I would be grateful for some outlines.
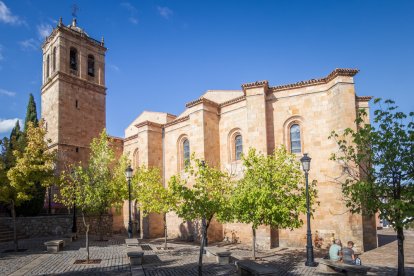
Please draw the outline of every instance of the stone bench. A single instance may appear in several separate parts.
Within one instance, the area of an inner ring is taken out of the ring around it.
[[[127,247],[137,247],[139,246],[139,242],[137,238],[127,238],[126,240],[125,238],[125,243]]]
[[[367,273],[371,268],[366,266],[360,265],[351,265],[343,263],[338,261],[334,261],[325,259],[318,259],[317,261],[319,264],[318,268],[319,272],[324,273],[332,273],[345,272],[347,276],[348,275],[366,275]]]
[[[129,259],[131,267],[132,266],[138,266],[142,264],[142,260],[144,255],[144,252],[143,251],[135,250],[131,250],[127,252],[127,255]]]
[[[230,260],[231,252],[224,250],[221,249],[217,247],[207,247],[205,248],[207,257],[210,257],[215,256],[218,264],[229,264]]]
[[[64,242],[63,240],[52,240],[44,243],[44,244],[46,247],[48,253],[56,253],[62,250],[63,250]]]
[[[253,261],[245,260],[241,261],[236,261],[236,266],[238,271],[238,275],[241,276],[253,275],[255,276],[264,275],[268,275],[273,276],[278,275],[278,272],[276,271],[272,268],[264,264],[260,264]]]

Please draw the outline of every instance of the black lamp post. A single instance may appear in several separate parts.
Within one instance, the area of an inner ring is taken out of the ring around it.
[[[128,238],[132,238],[133,237],[132,228],[131,210],[131,182],[132,174],[133,170],[129,164],[128,167],[125,172],[126,177],[128,181],[129,202],[129,214],[128,231]]]
[[[308,177],[308,173],[310,169],[310,165],[311,159],[306,152],[303,157],[300,160],[302,164],[303,169],[305,173],[306,187],[306,195],[307,217],[307,246],[306,244],[307,259],[304,266],[308,266],[313,267],[318,265],[314,262],[314,258],[312,242],[312,238],[310,222],[310,205],[309,194]]]
[[[77,232],[77,226],[76,209],[76,192],[75,190],[73,197],[73,218],[72,233],[76,234]],[[71,173],[72,177],[73,185],[75,185],[75,179],[74,181],[75,175],[75,173],[72,169]]]

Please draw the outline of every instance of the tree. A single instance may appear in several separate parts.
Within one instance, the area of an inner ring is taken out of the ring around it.
[[[167,249],[167,229],[166,214],[175,209],[175,198],[169,188],[163,186],[160,171],[158,168],[147,168],[142,165],[136,172],[132,180],[133,185],[135,186],[134,193],[141,210],[143,210],[144,215],[148,215],[150,213],[156,213],[163,214],[164,220],[164,248]]]
[[[29,122],[31,122],[35,128],[39,123],[37,116],[36,106],[33,95],[30,94],[28,103],[27,107],[26,116],[24,124],[24,130],[20,132],[20,126],[18,120],[14,129],[12,130],[11,137],[16,137],[12,143],[12,147],[22,152],[27,144],[27,131]],[[41,183],[37,182],[31,190],[31,199],[26,201],[22,202],[20,206],[16,207],[16,214],[18,215],[31,216],[39,214],[42,209],[44,205],[44,200],[46,189]]]
[[[26,131],[28,127],[28,122],[32,122],[35,127],[38,126],[38,120],[36,106],[33,95],[30,93],[29,97],[29,101],[27,106],[25,122],[24,127],[26,133]]]
[[[23,152],[15,149],[13,153],[15,158],[15,165],[7,171],[7,181],[2,182],[0,188],[0,201],[10,204],[12,213],[13,220],[14,234],[15,250],[18,249],[16,229],[16,215],[15,208],[33,197],[33,192],[36,188],[36,183],[41,183],[42,186],[47,187],[53,183],[54,179],[55,153],[48,150],[48,141],[45,140],[45,135],[46,131],[42,124],[36,128],[30,121],[26,134],[26,146]]]
[[[333,153],[331,159],[341,163],[345,170],[345,176],[341,181],[342,189],[347,205],[351,212],[373,215],[379,211],[381,219],[387,219],[397,233],[398,245],[398,275],[404,275],[404,228],[408,226],[409,222],[414,220],[414,186],[413,182],[414,176],[414,121],[414,112],[410,112],[408,116],[404,113],[399,111],[393,100],[385,100],[382,107],[382,99],[375,99],[374,103],[379,105],[379,109],[374,111],[374,126],[369,123],[365,110],[359,110],[355,121],[357,129],[347,128],[341,135],[334,131],[330,134],[330,138],[335,140],[339,148],[338,153]],[[410,123],[406,118],[411,118]]]
[[[126,179],[124,173],[127,166],[127,160],[124,155],[116,161],[113,150],[109,147],[109,140],[105,128],[99,137],[93,139],[90,146],[91,150],[90,157],[87,164],[73,164],[70,170],[61,173],[61,180],[59,186],[60,192],[60,196],[56,197],[56,201],[61,203],[70,208],[74,204],[81,210],[83,222],[86,229],[86,237],[87,263],[90,259],[89,250],[89,236],[90,222],[87,222],[85,218],[86,214],[98,215],[99,222],[98,229],[102,230],[102,216],[109,211],[110,207],[120,207],[127,196],[127,190]],[[99,239],[103,241],[103,232],[99,231]]]
[[[228,205],[230,198],[232,186],[231,180],[228,174],[217,169],[209,166],[203,161],[196,159],[192,156],[191,161],[187,165],[185,170],[189,177],[183,178],[179,175],[176,175],[171,178],[169,184],[173,195],[177,201],[176,213],[179,217],[190,221],[195,220],[202,221],[201,234],[201,241],[198,270],[200,276],[202,273],[202,257],[205,245],[207,241],[207,231],[214,216],[221,220],[225,217],[224,214],[228,209]]]
[[[273,155],[265,155],[257,153],[255,149],[249,149],[248,155],[242,158],[245,169],[244,176],[238,183],[231,199],[232,212],[233,220],[244,223],[251,223],[252,231],[252,251],[253,259],[255,259],[256,235],[256,229],[261,225],[267,225],[271,227],[286,228],[294,229],[300,227],[303,223],[301,215],[306,213],[306,191],[303,179],[303,174],[296,156],[288,152],[285,147],[281,146],[275,150]],[[315,201],[316,193],[315,184],[315,180],[309,188],[311,203]]]

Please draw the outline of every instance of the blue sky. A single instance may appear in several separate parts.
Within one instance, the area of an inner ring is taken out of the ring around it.
[[[336,68],[357,68],[361,70],[355,78],[357,94],[394,99],[404,112],[414,111],[414,89],[412,83],[414,76],[414,1],[229,1],[225,0],[209,1],[167,1],[144,0],[140,1],[74,1],[78,7],[78,24],[91,36],[99,40],[103,35],[108,49],[106,58],[107,126],[109,134],[123,137],[126,126],[144,110],[163,111],[178,115],[185,108],[185,103],[197,98],[207,89],[239,89],[242,83],[266,79],[273,85],[285,84],[325,76]],[[29,93],[33,93],[40,113],[41,57],[40,43],[61,16],[66,25],[72,21],[71,8],[73,1],[24,0],[20,1],[0,0],[0,136],[8,135],[14,120],[24,118]]]

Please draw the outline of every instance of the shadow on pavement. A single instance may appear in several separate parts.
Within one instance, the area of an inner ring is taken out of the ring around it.
[[[378,247],[380,247],[395,241],[397,240],[397,236],[395,235],[390,235],[378,234]]]

